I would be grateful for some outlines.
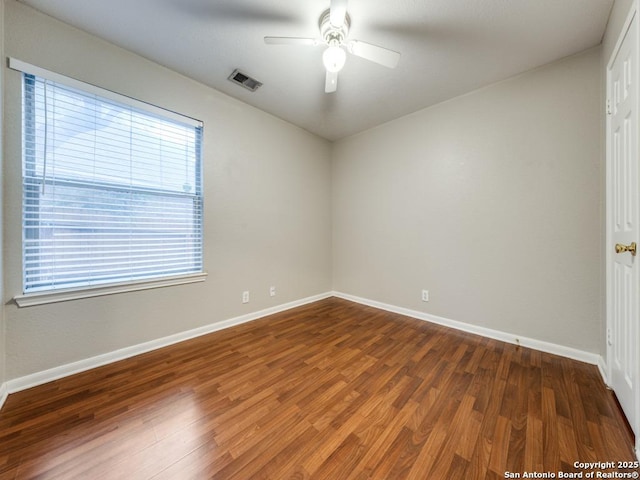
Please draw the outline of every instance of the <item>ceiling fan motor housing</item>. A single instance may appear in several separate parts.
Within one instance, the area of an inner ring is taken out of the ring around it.
[[[342,45],[347,37],[350,25],[350,19],[348,14],[345,15],[345,21],[341,27],[337,27],[331,24],[330,19],[330,10],[326,10],[320,17],[320,24],[319,22],[321,36],[325,43],[330,46],[338,46]]]

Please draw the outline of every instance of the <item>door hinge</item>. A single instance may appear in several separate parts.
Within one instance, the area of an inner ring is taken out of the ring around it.
[[[606,111],[608,115],[611,115],[612,113],[611,104],[611,100],[609,99],[607,99],[606,104]]]
[[[613,345],[612,332],[611,328],[607,328],[606,332],[607,342],[607,343],[609,346]]]

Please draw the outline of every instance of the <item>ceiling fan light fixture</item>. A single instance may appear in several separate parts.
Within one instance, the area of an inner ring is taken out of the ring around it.
[[[348,39],[351,21],[350,17],[347,11],[347,4],[349,0],[330,0],[330,7],[320,17],[319,22],[320,38],[282,37],[264,36],[265,44],[286,45],[302,45],[315,46],[323,43],[328,46],[323,53],[323,64],[326,70],[325,81],[325,93],[332,93],[336,91],[337,85],[338,72],[345,66],[347,49],[350,54],[390,68],[396,68],[400,57],[400,53],[380,46],[355,39]]]
[[[323,56],[323,63],[327,71],[332,72],[338,72],[344,67],[346,60],[346,52],[341,47],[333,45],[335,46],[330,46],[324,51]]]

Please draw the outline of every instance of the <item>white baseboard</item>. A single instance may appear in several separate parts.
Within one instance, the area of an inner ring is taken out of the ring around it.
[[[2,408],[7,398],[9,393],[8,390],[7,383],[4,383],[0,384],[0,409]]]
[[[607,364],[603,356],[599,356],[599,360],[597,365],[602,378],[604,382],[607,387],[610,387],[608,371],[609,371]]]
[[[331,297],[332,293],[328,292],[269,308],[183,332],[93,357],[14,379],[8,381],[0,387],[0,409],[6,395],[31,388],[55,380],[154,350],[217,331],[245,323],[323,299]]]
[[[9,394],[17,392],[55,380],[177,343],[193,338],[248,322],[333,296],[387,311],[392,312],[509,343],[520,345],[537,350],[570,358],[591,364],[597,365],[606,382],[606,370],[603,358],[599,355],[568,347],[469,324],[413,310],[355,296],[339,292],[328,292],[244,315],[165,337],[57,367],[7,381],[0,386],[0,409]]]
[[[513,344],[518,344],[525,347],[573,359],[600,367],[604,361],[600,355],[564,346],[509,333],[478,326],[405,308],[387,304],[339,292],[334,291],[333,296],[383,310],[407,316],[463,331]]]

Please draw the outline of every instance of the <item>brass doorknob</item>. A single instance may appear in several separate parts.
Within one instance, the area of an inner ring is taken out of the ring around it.
[[[619,253],[630,252],[632,256],[636,256],[636,249],[637,247],[636,242],[632,242],[630,245],[616,244],[615,247],[616,253]]]

